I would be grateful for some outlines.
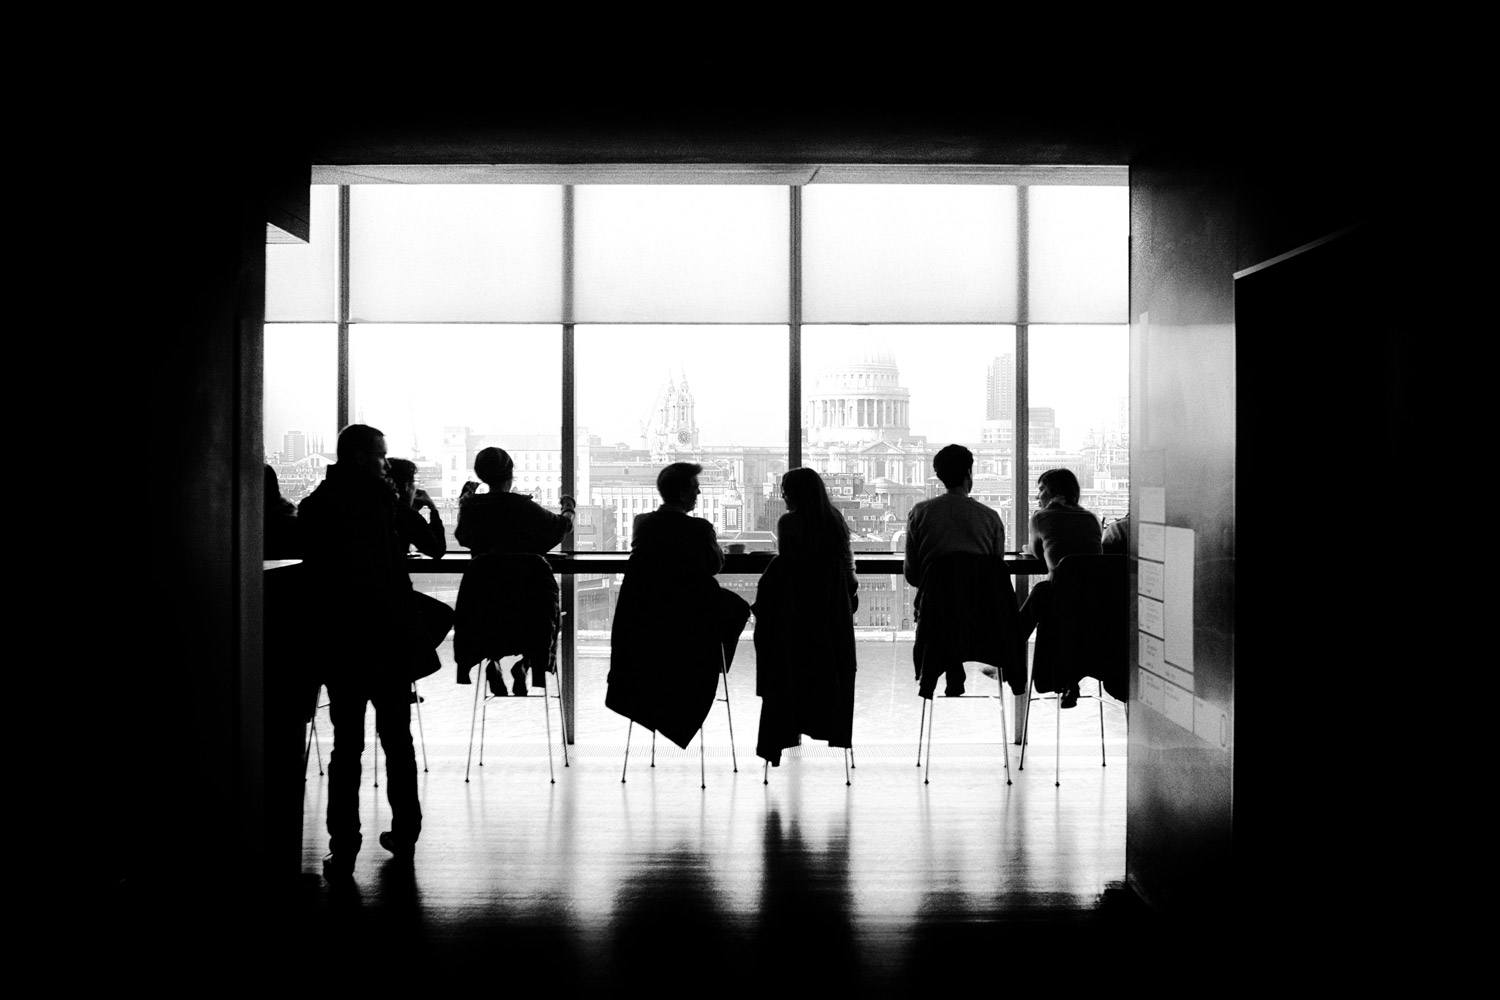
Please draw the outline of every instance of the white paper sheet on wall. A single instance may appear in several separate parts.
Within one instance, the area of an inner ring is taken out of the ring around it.
[[[1140,506],[1141,512],[1140,517],[1141,521],[1159,524],[1165,523],[1165,489],[1161,487],[1143,487],[1140,492],[1141,502]]]
[[[1195,535],[1191,529],[1169,527],[1164,530],[1166,555],[1164,568],[1166,595],[1164,605],[1165,629],[1165,654],[1167,662],[1185,671],[1193,671],[1193,620]]]
[[[1144,597],[1138,597],[1138,616],[1139,628],[1161,638],[1165,638],[1165,619],[1163,602]]]
[[[1138,590],[1141,595],[1153,598],[1157,600],[1164,600],[1166,596],[1165,585],[1164,564],[1143,559],[1138,562]]]
[[[1165,558],[1165,530],[1161,524],[1142,523],[1139,527],[1139,541],[1138,554],[1140,558],[1163,562]]]
[[[1165,712],[1165,694],[1166,682],[1160,677],[1145,670],[1141,670],[1139,678],[1140,682],[1140,696],[1143,703],[1157,712]]]
[[[1160,676],[1166,676],[1166,669],[1163,640],[1143,631],[1138,633],[1139,649],[1138,664]]]
[[[1171,722],[1192,732],[1193,726],[1194,697],[1191,692],[1170,683],[1164,683],[1165,706],[1163,712]]]

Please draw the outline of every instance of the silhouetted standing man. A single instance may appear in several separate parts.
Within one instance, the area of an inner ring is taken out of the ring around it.
[[[324,669],[335,736],[329,766],[328,827],[331,851],[324,859],[324,874],[331,878],[351,875],[361,843],[359,798],[366,704],[374,703],[378,736],[386,755],[387,791],[392,817],[391,831],[380,833],[380,844],[399,858],[410,860],[421,829],[421,811],[417,795],[415,756],[410,730],[411,650],[417,644],[402,639],[418,635],[409,601],[410,583],[398,539],[394,490],[386,475],[386,444],[382,432],[366,425],[346,426],[337,439],[337,463],[327,469],[326,479],[298,508],[313,593],[325,596],[329,610]]]

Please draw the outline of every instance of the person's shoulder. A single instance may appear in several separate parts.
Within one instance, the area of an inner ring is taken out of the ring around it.
[[[917,517],[925,513],[931,509],[935,501],[932,498],[915,503],[910,510],[908,516],[909,519]]]

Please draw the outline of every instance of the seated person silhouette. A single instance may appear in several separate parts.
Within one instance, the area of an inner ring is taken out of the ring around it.
[[[851,746],[856,662],[853,615],[858,606],[857,586],[850,546],[850,532],[843,514],[833,507],[822,479],[813,469],[798,468],[784,474],[780,492],[788,508],[777,524],[778,553],[760,577],[755,606],[756,687],[762,703],[756,754],[777,767],[783,750],[800,744],[802,734],[845,749]]]
[[[662,470],[656,483],[663,502],[659,509],[635,519],[631,555],[623,578],[612,629],[606,707],[686,748],[705,720],[716,693],[722,661],[725,670],[732,662],[739,636],[748,620],[750,607],[740,596],[721,588],[715,579],[724,559],[712,523],[688,515],[698,502],[700,465],[675,462]]]
[[[324,859],[325,877],[348,878],[361,845],[359,792],[366,706],[374,704],[377,730],[385,755],[392,829],[379,835],[380,844],[401,859],[411,859],[422,823],[410,722],[410,693],[413,676],[435,655],[413,611],[411,584],[404,557],[398,554],[396,527],[397,501],[386,473],[386,442],[379,429],[356,423],[339,432],[336,463],[328,467],[325,480],[299,506],[309,593],[317,595],[324,627],[318,633],[334,734],[330,759],[327,821],[331,851]]]
[[[467,598],[461,587],[459,599],[459,631],[455,636],[455,655],[459,665],[459,683],[469,683],[467,670],[481,659],[492,658],[486,674],[493,695],[507,696],[504,680],[490,654],[505,645],[519,645],[510,652],[523,652],[523,658],[511,667],[514,695],[526,696],[528,664],[536,684],[544,683],[540,673],[552,669],[558,612],[558,588],[544,560],[495,559],[486,597],[481,598],[475,586]],[[539,506],[530,495],[513,492],[514,460],[502,447],[486,447],[475,456],[474,471],[490,491],[478,494],[478,483],[469,480],[462,488],[455,539],[478,556],[529,554],[539,557],[559,544],[572,528],[576,505],[572,496],[561,496],[561,514],[555,514]],[[510,608],[509,623],[496,619],[491,610],[497,607]],[[547,645],[542,644],[543,627],[550,618],[552,625]],[[503,640],[497,629],[526,637],[518,640]],[[480,645],[471,644],[470,638],[487,636]]]
[[[395,491],[396,549],[398,559],[404,560],[412,547],[431,558],[440,558],[446,553],[446,536],[440,514],[427,493],[416,486],[416,464],[409,459],[388,459],[389,478]],[[414,589],[409,596],[422,631],[434,650],[445,640],[453,624],[455,611],[444,602]],[[437,671],[441,665],[434,655],[414,679],[419,680]],[[425,521],[419,512],[425,507],[429,512]],[[414,703],[419,697],[414,688],[410,697]]]
[[[279,480],[273,468],[267,463],[264,467],[264,531],[263,558],[273,560],[301,558],[302,554],[299,523],[296,518],[296,507],[282,497],[279,488]]]
[[[1051,577],[1059,562],[1070,554],[1101,554],[1101,528],[1097,518],[1079,504],[1081,490],[1077,478],[1070,469],[1047,469],[1038,479],[1037,508],[1030,520],[1032,554],[1046,561],[1049,577],[1033,584],[1019,615],[1023,641],[1029,637],[1040,622],[1050,614],[1053,599]],[[1079,692],[1075,682],[1062,688],[1060,708],[1076,707]]]
[[[1130,527],[1130,516],[1128,513],[1108,524],[1104,529],[1101,541],[1101,546],[1103,554],[1128,554]]]
[[[933,457],[934,472],[944,485],[946,493],[916,504],[909,513],[905,545],[904,573],[907,583],[918,588],[914,606],[920,626],[927,587],[923,580],[930,566],[942,556],[965,554],[1002,558],[1004,551],[1004,526],[998,512],[971,498],[973,454],[961,445],[951,444],[939,450]],[[951,662],[947,668],[946,696],[958,696],[964,693],[966,675],[962,662]],[[917,664],[918,681],[922,680],[920,658]]]

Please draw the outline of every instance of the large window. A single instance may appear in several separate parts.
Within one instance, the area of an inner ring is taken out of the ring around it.
[[[929,183],[892,173],[892,183],[765,184],[536,184],[387,184],[313,188],[310,243],[267,247],[265,453],[294,501],[322,480],[340,422],[367,422],[385,430],[391,455],[412,458],[453,539],[457,496],[481,447],[504,446],[516,461],[515,488],[554,510],[566,491],[580,504],[575,533],[563,546],[581,551],[628,550],[634,518],[658,507],[655,474],[671,460],[702,464],[700,508],[727,547],[774,551],[781,474],[798,464],[818,469],[847,520],[858,552],[899,552],[910,506],[939,492],[931,455],[948,442],[966,444],[976,455],[975,496],[1001,513],[1009,549],[1022,548],[1036,474],[1055,465],[1076,469],[1088,507],[1108,519],[1127,510],[1127,193],[1122,172],[997,171],[988,183]],[[579,575],[565,642],[577,653],[575,703],[600,701],[618,578]],[[909,669],[909,646],[895,646],[911,625],[910,596],[899,577],[864,576],[858,625],[891,670]],[[457,577],[419,577],[419,587],[451,600]],[[753,599],[756,577],[724,581]]]

